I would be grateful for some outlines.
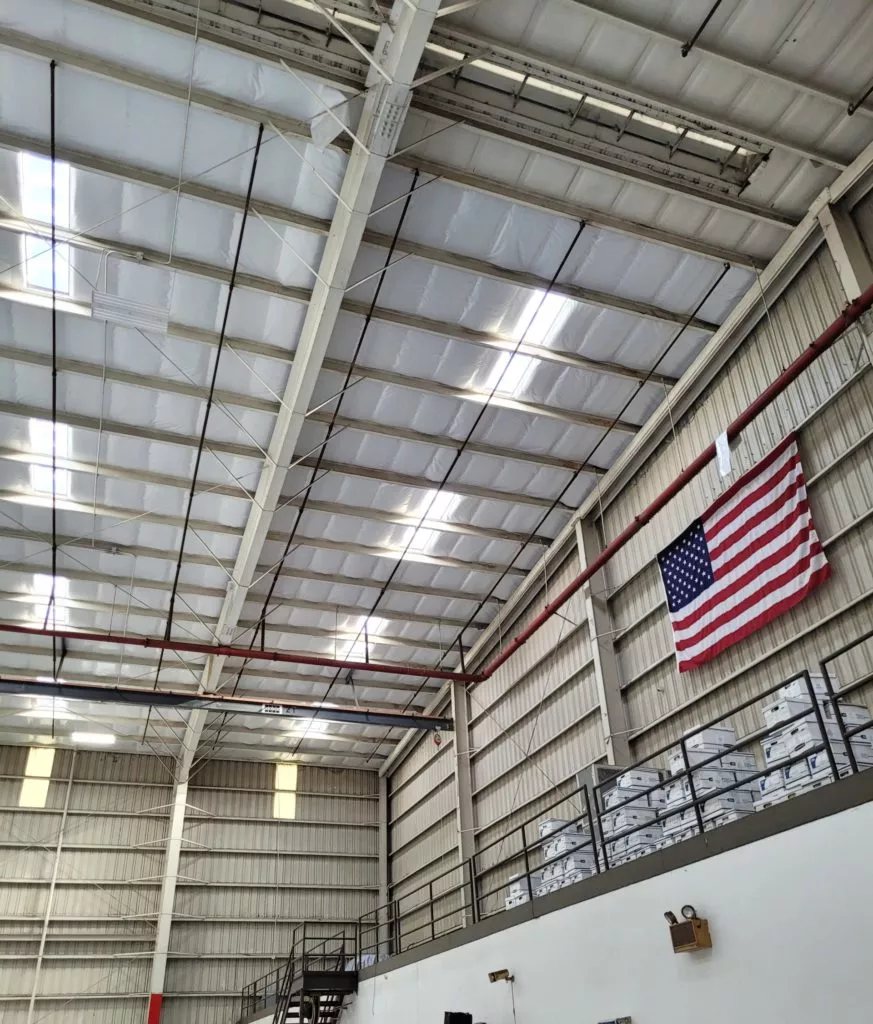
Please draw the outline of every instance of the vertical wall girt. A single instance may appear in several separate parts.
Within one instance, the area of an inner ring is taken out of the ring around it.
[[[451,683],[451,702],[454,732],[456,799],[456,816],[458,832],[458,849],[461,862],[471,862],[475,852],[474,813],[473,809],[469,717],[469,701],[466,684],[456,681]],[[465,882],[468,887],[467,896],[469,900],[471,888],[475,883],[469,868]],[[473,924],[474,916],[472,911],[463,914],[464,925]]]
[[[193,760],[206,717],[206,711],[199,710],[191,713],[187,724],[182,755],[178,764],[173,796],[169,834],[167,840],[150,982],[150,990],[147,1024],[157,1024],[160,1020],[173,915],[185,821],[185,813],[188,801],[188,787]]]
[[[51,880],[47,895],[30,999],[27,1012],[26,1024],[33,1024],[35,1003],[38,992],[41,971],[53,907],[59,872],[73,784],[76,759],[75,749],[70,756],[70,767],[65,792],[60,825],[54,854]]]
[[[378,868],[377,927],[376,942],[378,953],[380,959],[390,954],[389,939],[390,935],[389,916],[387,909],[390,891],[389,803],[388,788],[388,778],[380,775],[378,794]],[[371,944],[374,937],[367,935],[364,944]]]
[[[606,571],[604,567],[592,576],[584,586],[583,593],[598,696],[606,757],[609,764],[627,765],[631,763],[626,712],[620,686],[620,676],[613,643],[614,631],[608,604]],[[588,521],[576,521],[576,538],[580,565],[583,571],[602,549],[603,544],[594,525]]]

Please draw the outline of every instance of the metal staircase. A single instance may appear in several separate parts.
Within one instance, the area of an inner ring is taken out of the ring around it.
[[[357,990],[357,943],[354,930],[341,932],[324,938],[324,926],[314,922],[305,922],[295,928],[289,958],[284,966],[246,987],[242,994],[242,1020],[250,1019],[261,1010],[265,1014],[273,1011],[272,1024],[334,1024],[339,1019],[345,997]]]

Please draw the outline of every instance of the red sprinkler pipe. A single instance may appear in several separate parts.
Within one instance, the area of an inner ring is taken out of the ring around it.
[[[481,673],[458,672],[415,665],[352,661],[281,651],[271,651],[140,637],[31,627],[0,623],[0,632],[16,633],[35,636],[52,636],[67,639],[245,659],[425,678],[432,678],[472,683],[484,681],[499,668],[654,516],[666,506],[715,456],[714,442],[706,449],[608,545],[586,569],[578,576],[520,633],[500,651]],[[728,439],[732,440],[766,408],[807,368],[835,343],[845,330],[873,306],[873,285],[847,306],[838,318],[751,403],[727,428]]]
[[[445,669],[431,668],[415,665],[341,660],[294,652],[264,650],[172,640],[164,640],[146,637],[73,631],[69,630],[31,627],[0,623],[0,632],[9,632],[33,636],[46,636],[93,643],[106,643],[170,651],[321,667],[340,668],[386,674],[445,679],[467,682],[477,682],[482,678],[476,674],[455,672]]]
[[[482,675],[487,678],[500,668],[521,646],[633,537],[715,458],[716,450],[713,442],[658,495],[594,560],[585,570],[565,587],[521,633],[505,646],[483,670]],[[845,330],[857,321],[873,304],[873,285],[846,307],[842,314],[785,369],[726,429],[728,440],[733,440],[807,368],[835,343]]]

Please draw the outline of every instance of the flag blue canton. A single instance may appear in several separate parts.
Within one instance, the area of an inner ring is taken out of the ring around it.
[[[686,530],[680,537],[658,555],[658,559],[670,612],[675,613],[693,601],[714,583],[714,575],[702,521],[698,521]]]

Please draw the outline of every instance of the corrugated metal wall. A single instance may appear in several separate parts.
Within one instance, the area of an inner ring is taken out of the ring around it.
[[[156,919],[173,787],[168,768],[156,757],[78,751],[57,751],[46,810],[17,808],[28,748],[0,748],[0,963],[0,1016],[5,1024],[24,1024],[27,1017],[71,766],[73,774],[53,902],[47,925],[45,953],[39,974],[35,1020],[51,1014],[52,1023],[143,1021],[146,1007]],[[321,921],[327,935],[376,906],[378,787],[376,773],[299,766],[296,820],[273,819],[273,765],[219,761],[205,764],[192,780],[170,946],[163,1021],[173,1024],[233,1020],[238,1010],[240,989],[285,959],[294,925],[303,919]]]
[[[750,426],[734,446],[735,470],[750,468],[790,430],[797,429],[816,522],[834,571],[832,580],[799,607],[707,667],[678,677],[655,554],[724,489],[712,465],[608,565],[606,578],[618,666],[634,757],[641,757],[674,739],[682,730],[724,711],[805,667],[815,667],[821,657],[873,625],[873,397],[872,345],[857,326]],[[522,844],[518,832],[491,846],[573,787],[576,771],[604,755],[604,740],[583,596],[579,594],[520,650],[489,681],[471,688],[471,757],[479,870],[513,854]],[[846,300],[832,258],[823,246],[729,362],[720,376],[621,495],[606,509],[603,532],[607,541],[617,535],[742,409],[838,315]],[[449,747],[437,751],[424,739],[412,748],[393,775],[392,865],[396,892],[426,880],[457,857],[456,795]],[[536,593],[516,620],[504,624],[502,640],[511,637],[580,570],[577,554],[568,547],[549,571],[549,586]],[[837,668],[845,681],[873,668],[873,642]],[[853,215],[873,252],[873,200],[871,196]],[[495,889],[521,862],[489,876],[485,885]],[[745,719],[735,723],[743,733],[763,723]],[[561,817],[582,812],[569,805],[551,812]],[[501,906],[503,893],[495,893],[485,911]]]
[[[604,743],[583,594],[579,592],[523,647],[487,681],[471,689],[471,734],[474,813],[477,832],[477,869],[481,872],[519,851],[523,845],[520,832],[495,846],[493,842],[576,787],[575,774],[584,766],[603,755]],[[530,622],[548,602],[580,572],[580,561],[574,542],[548,571],[548,583],[535,592],[517,620],[506,627],[506,640]],[[520,868],[520,860],[482,878],[482,892],[494,889]],[[549,815],[576,817],[585,809],[575,801],[556,807]],[[483,913],[502,905],[502,894],[483,901]],[[529,844],[535,838],[532,829],[524,836]]]
[[[873,606],[873,448],[873,376],[861,328],[850,332],[747,429],[734,446],[734,459],[740,470],[748,469],[792,429],[797,429],[815,522],[833,568],[833,578],[798,607],[706,666],[681,676],[676,672],[670,629],[655,554],[724,489],[713,464],[700,475],[607,566],[619,661],[634,753],[639,757],[672,740],[680,731],[724,711],[804,667],[814,667],[821,656],[869,628]],[[606,511],[604,532],[610,540],[789,363],[837,316],[846,301],[832,260],[823,248],[770,311],[715,382],[629,487]],[[743,732],[763,723],[745,720],[735,723]]]
[[[139,1023],[144,1020],[164,853],[162,841],[168,830],[172,780],[158,758],[84,751],[57,751],[45,809],[19,809],[18,804],[28,751],[26,747],[0,748],[0,951],[0,1016],[5,1024],[25,1024],[44,926],[46,941],[37,984],[34,1021],[45,1017],[62,1024],[88,1020],[102,1024]],[[57,857],[57,882],[50,908],[48,893]],[[62,809],[69,794],[65,823]]]
[[[204,1024],[235,1019],[240,988],[278,966],[287,955],[295,925],[305,920],[323,922],[324,935],[330,935],[375,907],[377,891],[378,783],[376,773],[300,766],[295,820],[273,819],[273,764],[219,761],[207,763],[192,777],[170,946],[163,1024]],[[209,993],[211,998],[198,1002],[197,993]]]
[[[441,744],[435,742],[435,734],[425,733],[414,742],[389,779],[389,834],[391,899],[398,901],[400,912],[409,917],[403,922],[404,946],[431,938],[429,913],[409,914],[421,903],[429,903],[429,887],[432,882],[435,897],[461,883],[456,812],[455,750],[452,738],[440,734]],[[439,902],[436,916],[447,915],[434,926],[437,934],[454,928],[459,923],[452,912],[460,902],[447,897]]]

